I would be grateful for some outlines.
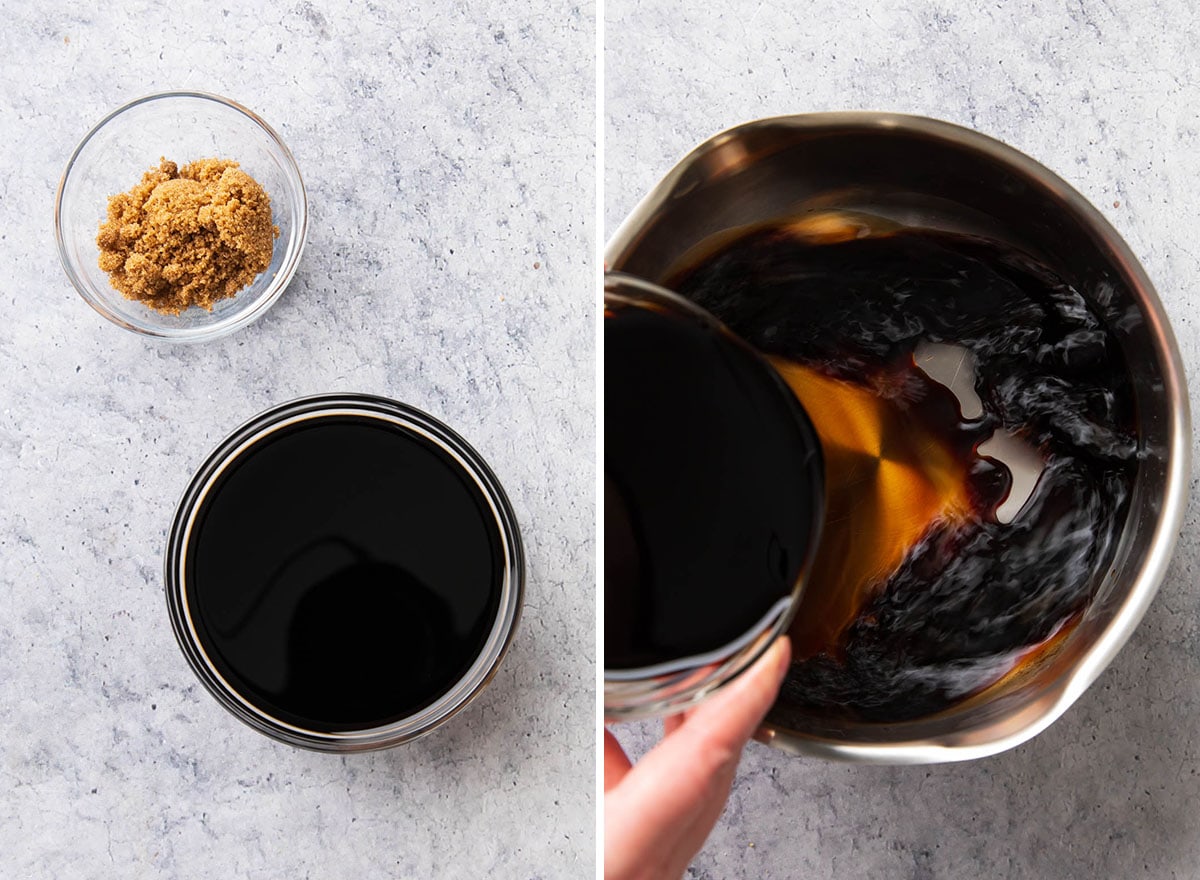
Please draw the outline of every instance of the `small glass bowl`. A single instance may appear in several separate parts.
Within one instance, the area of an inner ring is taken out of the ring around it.
[[[222,97],[196,92],[168,92],[142,97],[110,113],[85,136],[67,163],[56,195],[55,222],[57,245],[66,273],[84,300],[105,317],[124,328],[143,335],[178,341],[200,341],[228,334],[256,320],[279,298],[297,269],[306,237],[308,217],[306,192],[294,158],[274,130],[250,110]],[[270,197],[274,224],[280,229],[269,267],[235,296],[218,302],[211,312],[194,306],[177,315],[163,314],[118,293],[98,264],[97,233],[106,216],[109,197],[130,190],[163,157],[181,165],[207,157],[233,160],[262,185]]]

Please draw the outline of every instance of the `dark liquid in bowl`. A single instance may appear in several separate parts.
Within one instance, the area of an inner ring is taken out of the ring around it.
[[[651,307],[609,307],[605,319],[605,669],[630,670],[690,661],[725,649],[760,631],[782,601],[786,604],[810,555],[819,514],[821,486],[819,445],[809,423],[785,385],[757,354],[710,323]]]
[[[368,417],[323,416],[276,430],[239,455],[210,489],[199,510],[187,550],[184,594],[203,649],[224,678],[247,700],[280,721],[323,732],[370,729],[402,719],[433,703],[461,679],[481,652],[498,613],[504,568],[502,545],[495,519],[481,490],[444,449],[392,423]]]
[[[771,718],[783,727],[812,715],[895,722],[933,714],[1001,680],[1069,630],[1092,598],[1120,536],[1136,466],[1137,444],[1129,379],[1112,327],[1129,317],[1115,312],[1102,289],[1082,294],[1030,257],[994,241],[943,232],[808,219],[756,227],[700,247],[665,284],[705,308],[771,360],[805,406],[821,438],[826,462],[826,518],[821,543],[792,630],[794,662]],[[921,346],[932,343],[968,352],[979,410],[968,414],[953,393],[918,367]],[[979,447],[1004,434],[1039,460],[1039,476],[1027,500],[1009,523],[996,515],[1014,483],[1008,466]]]

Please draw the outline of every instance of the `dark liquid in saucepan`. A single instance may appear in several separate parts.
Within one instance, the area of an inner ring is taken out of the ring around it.
[[[605,667],[609,670],[641,669],[705,657],[756,633],[773,608],[788,601],[810,552],[821,492],[818,441],[793,396],[760,356],[708,323],[653,307],[609,307],[605,319]]]
[[[913,229],[813,233],[803,221],[756,227],[702,249],[664,283],[709,311],[771,360],[805,406],[821,438],[826,464],[826,516],[821,542],[792,631],[795,659],[772,717],[781,724],[808,714],[889,722],[927,716],[993,684],[1069,629],[1093,596],[1123,525],[1137,454],[1129,378],[1111,328],[1120,318],[1099,292],[1088,299],[1031,258],[999,243],[964,235]],[[971,355],[981,411],[967,415],[953,393],[917,366],[921,344],[956,346]],[[1040,474],[1029,498],[1010,523],[996,516],[1012,485],[1010,470],[979,447],[999,433],[1015,437],[1040,461]]]
[[[205,497],[188,545],[185,588],[188,606],[204,650],[231,685],[249,701],[281,721],[320,731],[368,729],[401,719],[435,701],[461,678],[481,651],[498,612],[504,559],[495,519],[480,489],[441,448],[386,421],[364,417],[333,416],[311,419],[277,431],[238,456]]]

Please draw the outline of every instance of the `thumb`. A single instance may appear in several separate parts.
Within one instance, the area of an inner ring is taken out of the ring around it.
[[[632,768],[630,760],[615,737],[609,730],[604,730],[604,752],[603,759],[604,781],[604,788],[606,792],[622,781]]]
[[[691,751],[729,752],[736,758],[757,729],[776,698],[790,663],[790,640],[785,636],[780,636],[749,670],[690,712],[686,720],[671,737],[686,740],[679,745]]]
[[[779,638],[749,670],[692,711],[679,727],[625,774],[620,783],[605,794],[605,877],[679,877],[702,845],[725,806],[741,752],[774,700],[790,662],[790,644],[786,638]]]
[[[691,711],[681,725],[645,756],[625,781],[634,784],[661,785],[661,780],[673,780],[675,784],[660,792],[660,810],[685,814],[697,799],[702,799],[716,777],[724,776],[723,771],[736,766],[740,753],[759,725],[775,699],[790,662],[790,643],[785,636],[777,639],[763,656],[746,672]],[[680,803],[670,804],[676,797]]]

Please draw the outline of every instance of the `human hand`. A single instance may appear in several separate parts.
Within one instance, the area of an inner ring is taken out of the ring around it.
[[[680,878],[718,820],[731,789],[741,752],[774,701],[790,662],[790,642],[781,636],[750,669],[691,711],[664,719],[664,739],[634,767],[611,731],[606,730],[604,762],[605,804],[605,880],[674,880]]]

